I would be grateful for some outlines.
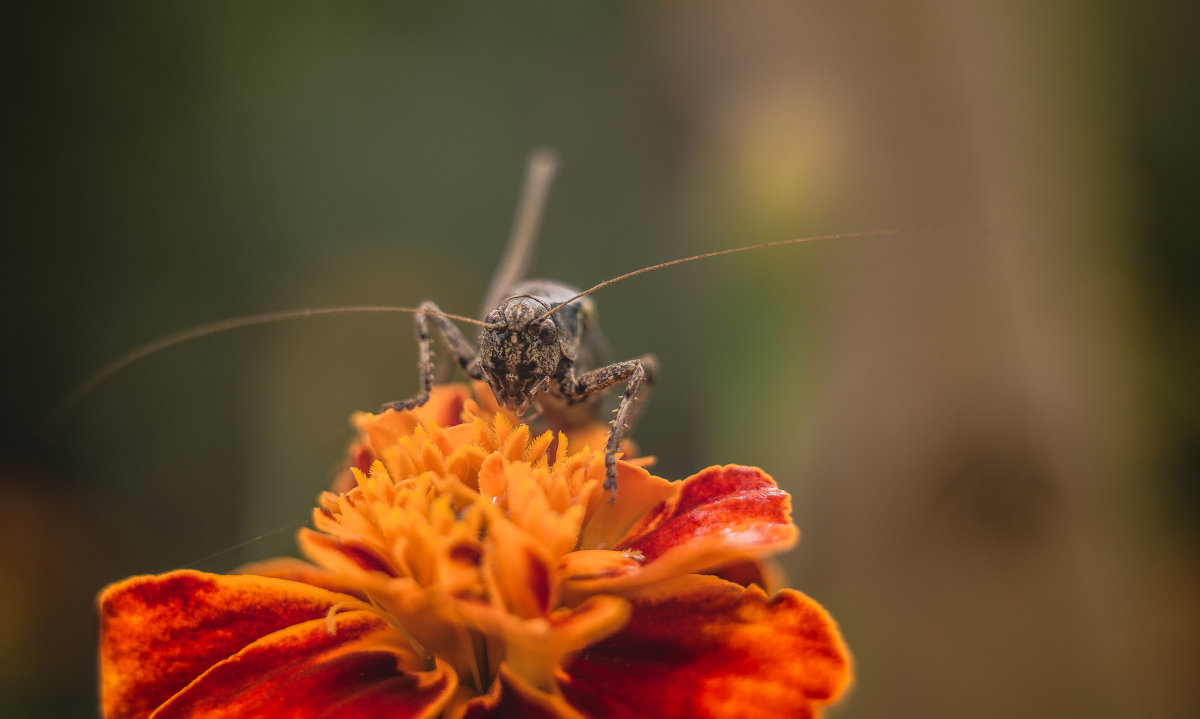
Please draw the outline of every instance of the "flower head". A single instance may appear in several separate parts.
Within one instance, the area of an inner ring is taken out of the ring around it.
[[[505,411],[470,399],[466,387],[438,387],[424,408],[354,417],[363,438],[352,452],[352,467],[314,511],[314,529],[302,529],[297,540],[311,563],[272,559],[231,577],[184,571],[125,580],[102,592],[102,702],[106,716],[260,716],[287,711],[289,716],[655,717],[809,715],[839,694],[848,682],[848,656],[831,620],[817,603],[790,589],[768,597],[758,561],[795,544],[798,534],[790,518],[790,500],[764,472],[745,466],[712,467],[680,482],[669,482],[628,461],[619,463],[617,502],[610,504],[601,488],[604,478],[604,426],[535,436]]]

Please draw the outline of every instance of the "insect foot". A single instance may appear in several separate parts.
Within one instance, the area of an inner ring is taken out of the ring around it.
[[[381,407],[381,412],[389,409],[402,410],[410,410],[424,405],[428,400],[434,384],[434,366],[431,345],[431,321],[441,335],[454,358],[467,375],[473,379],[481,378],[477,355],[470,342],[448,316],[444,314],[434,302],[427,300],[421,303],[415,315],[415,332],[418,350],[419,393],[410,399],[384,403]]]
[[[610,492],[610,503],[615,503],[617,487],[616,472],[616,455],[619,450],[621,440],[625,437],[638,417],[658,374],[658,363],[655,355],[645,355],[640,358],[623,362],[619,362],[585,373],[570,390],[581,397],[594,394],[622,381],[627,381],[626,388],[617,407],[606,447],[606,473],[604,489]]]
[[[429,400],[429,395],[424,393],[410,399],[387,402],[381,405],[380,412],[391,410],[402,411],[411,410],[422,406]]]

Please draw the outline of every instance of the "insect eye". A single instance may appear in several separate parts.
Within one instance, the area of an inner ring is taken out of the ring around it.
[[[495,309],[488,313],[484,319],[487,324],[496,325],[501,323],[502,316],[499,310]]]
[[[537,327],[537,331],[539,336],[544,342],[552,342],[557,336],[557,328],[553,320],[548,318],[539,323]]]

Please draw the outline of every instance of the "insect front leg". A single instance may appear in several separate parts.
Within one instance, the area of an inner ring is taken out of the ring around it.
[[[651,354],[637,359],[616,363],[587,372],[576,380],[564,382],[562,389],[569,400],[578,401],[628,379],[625,391],[621,398],[606,447],[606,477],[603,487],[611,492],[610,502],[615,502],[617,486],[616,475],[616,454],[619,449],[620,442],[629,431],[639,415],[658,373],[657,359]]]
[[[476,351],[459,328],[450,319],[440,316],[441,310],[434,302],[427,300],[419,305],[420,310],[436,313],[431,315],[419,311],[415,316],[415,328],[418,347],[419,393],[410,399],[385,403],[381,408],[381,412],[389,409],[406,410],[421,406],[427,402],[434,382],[434,365],[432,359],[430,325],[431,320],[454,358],[467,375],[473,379],[482,379],[482,374],[479,365]]]

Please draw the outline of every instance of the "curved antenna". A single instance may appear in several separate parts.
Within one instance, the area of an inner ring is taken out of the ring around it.
[[[142,345],[122,355],[84,380],[62,400],[43,425],[42,436],[51,438],[57,435],[63,423],[87,396],[118,372],[131,365],[162,350],[197,339],[231,330],[283,321],[306,319],[321,316],[362,313],[403,313],[442,317],[451,320],[487,327],[486,323],[473,318],[409,307],[364,305],[366,306],[346,306],[277,311],[237,317],[207,323],[166,335]]]
[[[178,567],[182,569],[197,569],[201,565],[262,540],[289,530],[294,530],[307,525],[307,519],[288,524],[262,533],[256,536],[200,558]]]
[[[944,228],[917,228],[905,229],[864,231],[837,233],[819,235],[760,243],[741,247],[708,252],[644,267],[601,282],[575,295],[539,317],[534,321],[541,321],[551,316],[572,302],[591,294],[603,288],[638,275],[676,265],[713,257],[778,246],[789,245],[822,240],[846,239],[864,237],[882,237],[903,235],[941,234],[952,231]]]

